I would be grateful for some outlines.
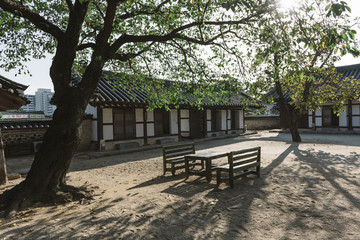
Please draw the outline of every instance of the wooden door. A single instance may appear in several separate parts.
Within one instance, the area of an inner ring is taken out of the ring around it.
[[[191,109],[190,112],[190,136],[192,139],[203,138],[204,134],[204,115],[203,111],[195,109]]]

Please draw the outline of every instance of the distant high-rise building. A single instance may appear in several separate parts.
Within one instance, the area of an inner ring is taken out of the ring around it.
[[[35,95],[24,95],[24,97],[28,99],[30,102],[30,103],[26,105],[21,107],[24,111],[31,112],[32,112],[36,111],[35,106]]]
[[[47,116],[52,116],[56,108],[56,106],[50,104],[51,98],[53,97],[54,93],[49,89],[41,89],[43,88],[39,89],[35,92],[35,95],[25,95],[31,102],[31,103],[27,105],[22,107],[25,111],[33,112],[34,111],[42,111]]]

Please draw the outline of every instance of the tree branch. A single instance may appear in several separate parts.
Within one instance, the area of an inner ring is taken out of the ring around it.
[[[59,40],[63,35],[64,34],[62,30],[58,27],[45,19],[41,16],[34,12],[30,9],[28,7],[24,6],[19,3],[12,0],[0,0],[0,8],[1,8],[5,11],[12,13],[14,15],[28,20],[41,30],[51,35],[55,38]]]
[[[74,7],[71,0],[66,0],[66,3],[70,12],[73,12],[74,11]]]
[[[169,2],[169,0],[166,0],[161,3],[152,11],[140,11],[128,13],[123,14],[117,17],[117,19],[125,20],[136,16],[145,15],[153,15],[157,13],[161,13],[160,10],[165,4]]]
[[[76,51],[80,51],[85,49],[88,48],[92,48],[94,49],[96,45],[95,43],[85,43],[80,45],[79,44],[76,48]]]
[[[259,16],[267,11],[266,10],[262,10],[258,12],[240,20],[234,21],[213,21],[195,22],[184,25],[172,30],[172,31],[167,34],[163,35],[153,35],[137,36],[124,34],[117,39],[111,46],[111,52],[115,52],[124,44],[130,42],[163,42],[174,39],[181,39],[195,43],[205,45],[209,45],[212,43],[208,41],[204,41],[185,36],[178,33],[182,31],[194,27],[204,25],[212,26],[235,25],[243,24],[247,23],[252,22],[254,17]]]
[[[136,57],[144,53],[145,52],[147,52],[154,43],[153,41],[151,44],[150,44],[146,47],[140,51],[136,53],[130,54],[118,54],[116,53],[111,56],[110,55],[110,59],[114,59],[119,60],[124,62]]]

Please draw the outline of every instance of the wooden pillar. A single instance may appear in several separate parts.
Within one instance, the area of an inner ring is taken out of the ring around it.
[[[348,119],[348,130],[353,130],[352,117],[353,117],[352,114],[352,100],[349,100],[348,103],[348,115],[347,113]]]
[[[102,105],[98,105],[97,110],[98,126],[98,140],[99,142],[102,138],[103,140],[103,107]]]
[[[178,126],[178,141],[179,141],[183,140],[181,138],[181,113],[180,109],[177,109]]]
[[[144,145],[147,145],[148,144],[147,129],[147,112],[145,106],[143,109],[143,123],[144,139]]]
[[[228,109],[226,109],[226,129],[225,133],[228,134]]]
[[[243,124],[243,132],[245,133],[247,131],[247,127],[245,121],[245,111],[243,108],[241,112],[243,113],[240,115],[240,122],[241,120],[241,116],[242,114]]]
[[[316,130],[316,114],[315,116],[316,113],[313,109],[312,114],[312,127],[311,125],[312,129],[312,130]]]
[[[206,137],[207,135],[207,109],[204,109],[203,112],[203,136]]]
[[[4,145],[2,139],[1,128],[0,131],[0,185],[5,184],[7,183],[8,179],[7,177],[6,164],[4,152]]]

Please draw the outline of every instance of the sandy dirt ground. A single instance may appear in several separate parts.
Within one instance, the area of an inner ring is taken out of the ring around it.
[[[302,134],[303,143],[292,143],[290,135],[283,133],[272,133],[264,131],[254,135],[200,142],[196,143],[196,151],[230,151],[257,146],[261,146],[261,177],[251,176],[236,180],[234,189],[223,183],[217,190],[215,177],[209,184],[204,177],[192,176],[186,179],[183,171],[178,171],[175,177],[168,173],[162,177],[162,149],[156,149],[99,158],[90,158],[86,155],[80,155],[74,159],[68,177],[68,183],[77,186],[88,186],[94,189],[94,200],[83,202],[73,202],[63,205],[52,206],[40,205],[22,212],[14,219],[0,219],[0,239],[169,239],[173,240],[214,239],[360,239],[360,135]],[[6,187],[11,187],[22,179],[18,179],[10,182]]]

